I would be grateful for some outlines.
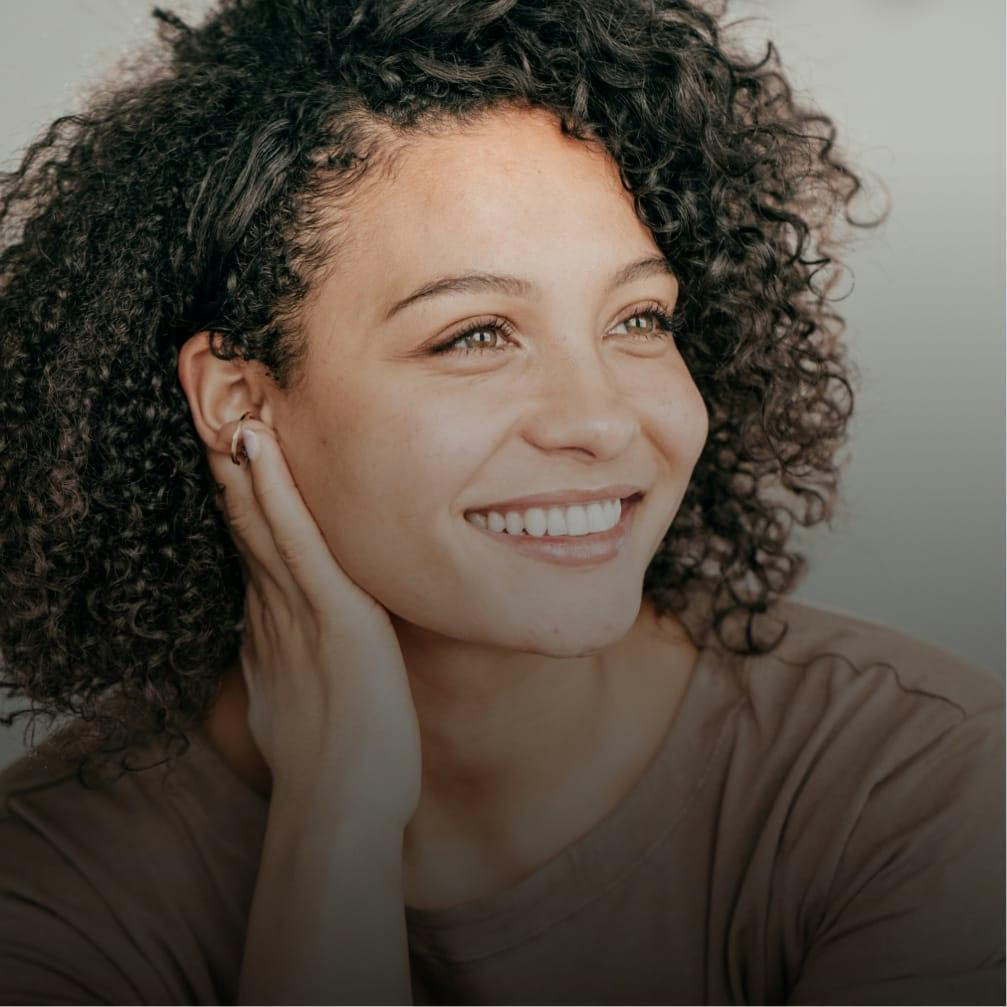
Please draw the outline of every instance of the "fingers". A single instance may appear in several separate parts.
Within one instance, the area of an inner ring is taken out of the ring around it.
[[[242,421],[242,431],[253,431],[260,447],[253,461],[240,449],[241,466],[234,465],[229,454],[217,451],[209,451],[211,467],[218,482],[225,485],[223,510],[240,551],[244,551],[253,583],[261,583],[268,604],[270,595],[278,590],[284,594],[288,612],[306,606],[319,613],[330,609],[335,599],[352,590],[349,581],[336,564],[325,540],[294,481],[274,431],[259,421],[250,418]],[[229,445],[238,423],[237,419],[222,430]]]
[[[285,566],[277,550],[268,525],[258,506],[247,461],[243,460],[241,465],[235,465],[228,454],[216,451],[208,451],[208,460],[216,482],[223,489],[218,499],[245,575],[260,597],[285,593],[293,600],[299,591],[290,572]],[[238,424],[237,419],[223,431],[229,444]],[[250,422],[246,419],[241,426],[244,430]]]
[[[344,593],[351,590],[351,583],[337,565],[322,533],[295,483],[275,433],[261,422],[246,419],[243,429],[252,431],[259,442],[257,456],[247,464],[253,494],[273,544],[273,550],[288,575],[292,577],[310,605],[317,611],[323,610],[336,599],[334,592]]]

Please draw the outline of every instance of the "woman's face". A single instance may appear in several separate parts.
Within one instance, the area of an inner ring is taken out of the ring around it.
[[[339,261],[306,311],[309,378],[297,392],[269,402],[293,476],[338,561],[350,577],[400,619],[448,637],[559,657],[592,652],[623,637],[638,616],[644,574],[679,506],[708,432],[708,413],[673,340],[647,312],[656,305],[671,315],[678,295],[677,281],[667,269],[653,269],[613,287],[613,280],[628,264],[661,255],[648,230],[638,221],[612,159],[561,133],[557,122],[541,113],[499,112],[455,135],[419,139],[400,159],[394,179],[381,179],[350,206]],[[614,557],[586,566],[561,565],[525,554],[466,520],[466,512],[521,497],[565,490],[594,490],[623,483],[643,489],[628,535]],[[417,299],[390,314],[394,305],[431,281],[475,272],[520,278],[523,289],[477,286]],[[482,325],[451,352],[435,353],[472,322]]]

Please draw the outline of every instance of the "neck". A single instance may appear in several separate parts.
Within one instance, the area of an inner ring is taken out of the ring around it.
[[[406,663],[421,732],[423,781],[420,804],[409,829],[415,834],[444,827],[495,832],[514,806],[551,792],[596,753],[622,693],[614,674],[617,663],[614,653],[572,658],[558,658],[483,647],[445,638],[396,622],[396,630]]]
[[[420,803],[404,837],[406,858],[459,839],[486,847],[507,842],[507,832],[535,831],[545,813],[559,820],[576,812],[564,808],[556,795],[565,793],[571,801],[609,806],[637,779],[667,732],[698,654],[676,618],[658,619],[647,602],[629,634],[605,651],[583,657],[559,658],[487,648],[426,633],[394,619],[407,668],[421,732],[423,781]],[[205,725],[209,741],[241,777],[267,798],[271,789],[271,775],[247,728],[247,691],[237,662],[224,672],[221,693]],[[588,817],[597,813],[584,808],[579,813]]]

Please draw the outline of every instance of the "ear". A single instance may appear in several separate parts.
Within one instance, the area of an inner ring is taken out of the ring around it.
[[[221,360],[210,351],[209,332],[201,331],[187,340],[180,351],[178,361],[178,378],[188,400],[195,428],[209,450],[230,454],[230,442],[222,433],[223,428],[237,420],[245,411],[251,411],[267,425],[271,424],[264,369],[257,361]]]

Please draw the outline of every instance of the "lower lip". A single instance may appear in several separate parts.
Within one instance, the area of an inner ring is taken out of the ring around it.
[[[505,532],[495,532],[467,522],[472,528],[511,548],[531,557],[560,565],[573,566],[591,566],[610,560],[617,555],[632,526],[635,513],[641,497],[634,497],[622,502],[619,522],[608,531],[579,536],[553,536],[511,535]]]

